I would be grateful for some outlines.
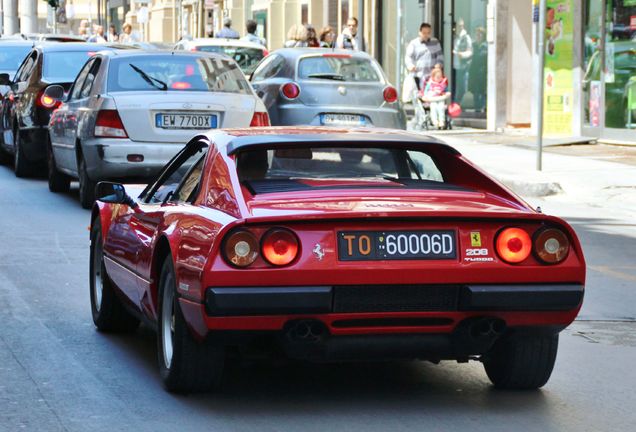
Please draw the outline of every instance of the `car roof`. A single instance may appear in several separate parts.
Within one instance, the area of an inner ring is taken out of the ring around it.
[[[61,43],[52,43],[38,43],[37,46],[44,52],[58,52],[81,51],[93,51],[97,52],[102,50],[115,49],[129,49],[133,50],[137,48],[125,45],[102,43],[75,42]]]
[[[227,57],[221,53],[214,53],[197,51],[195,52],[190,51],[158,49],[156,50],[141,50],[132,48],[134,49],[119,51],[115,51],[107,50],[101,53],[103,55],[115,58],[126,57],[141,57],[148,56],[167,55],[193,57],[207,57],[227,59]]]
[[[317,56],[327,54],[331,54],[337,56],[349,56],[357,58],[373,59],[374,58],[364,51],[358,51],[343,49],[321,48],[315,48],[305,47],[301,48],[298,47],[294,48],[283,48],[275,50],[270,54],[279,54],[286,58],[293,59],[309,55],[315,55]]]
[[[4,46],[12,45],[13,46],[23,46],[32,47],[37,43],[35,42],[36,41],[13,38],[0,38],[0,43]]]
[[[264,46],[256,43],[238,39],[216,38],[197,38],[188,41],[188,45],[189,44],[200,46],[222,46],[243,47],[256,48],[261,49],[265,49]]]
[[[272,144],[317,143],[321,145],[353,143],[395,143],[401,146],[416,145],[426,145],[441,148],[453,154],[460,154],[456,149],[432,137],[393,129],[375,128],[357,128],[343,129],[337,128],[304,126],[306,127],[260,127],[213,130],[205,134],[208,139],[220,148],[225,148],[227,155],[235,153],[241,149],[263,145],[267,146]]]

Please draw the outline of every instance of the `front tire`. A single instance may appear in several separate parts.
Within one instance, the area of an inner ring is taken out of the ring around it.
[[[168,391],[182,393],[208,391],[218,386],[222,377],[225,353],[223,347],[214,345],[208,341],[199,342],[193,338],[182,313],[176,293],[176,281],[174,267],[169,255],[164,261],[161,271],[158,296],[159,300],[157,341],[159,369],[164,386]]]
[[[139,325],[139,320],[127,311],[121,301],[117,296],[105,270],[103,255],[103,246],[101,226],[98,219],[92,223],[91,236],[90,259],[90,296],[92,316],[95,325],[99,331],[106,332],[132,332],[136,330]]]
[[[545,385],[549,379],[555,363],[558,347],[558,334],[544,335],[538,335],[516,334],[499,341],[484,358],[484,368],[490,380],[496,388],[505,389],[536,389]]]
[[[60,172],[57,168],[53,151],[52,146],[49,139],[47,146],[47,156],[48,178],[48,186],[50,191],[56,193],[62,193],[70,191],[70,184],[71,180],[68,176]]]
[[[79,195],[81,206],[86,209],[90,209],[95,201],[95,192],[96,182],[92,181],[89,177],[87,172],[86,163],[83,156],[80,156],[78,167],[79,175]]]
[[[24,150],[22,144],[21,134],[19,130],[14,131],[14,145],[15,149],[14,160],[14,172],[16,177],[22,178],[29,177],[34,175],[35,168],[35,164],[27,160],[24,154]]]

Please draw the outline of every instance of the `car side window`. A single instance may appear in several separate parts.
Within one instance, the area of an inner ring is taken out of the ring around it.
[[[285,62],[284,58],[282,56],[273,54],[267,57],[254,72],[252,76],[252,82],[258,82],[270,78],[274,76],[280,71],[283,66]]]
[[[81,98],[85,98],[89,96],[91,92],[94,82],[98,73],[101,62],[101,59],[95,59],[92,64],[87,75],[86,76],[85,83],[83,84],[80,96]]]
[[[204,154],[192,167],[183,180],[178,188],[172,196],[171,200],[177,202],[189,202],[193,200],[193,195],[198,188],[201,178],[205,158]]]
[[[28,57],[23,64],[19,72],[19,76],[17,73],[15,81],[16,83],[21,82],[28,81],[29,78],[32,71],[33,70],[37,60],[37,52],[33,51]]]
[[[94,59],[90,59],[84,66],[78,75],[72,87],[71,91],[71,95],[70,99],[79,99],[81,96],[81,91],[87,76],[92,66]]]

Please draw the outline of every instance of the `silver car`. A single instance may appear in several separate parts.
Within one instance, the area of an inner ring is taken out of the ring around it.
[[[311,48],[289,48],[277,50],[267,56],[259,65],[251,76],[251,84],[266,105],[272,125],[372,126],[402,129],[406,128],[406,117],[398,99],[397,91],[388,81],[382,69],[375,59],[366,53],[353,51]]]
[[[231,59],[219,54],[163,51],[139,52],[99,52],[90,59],[80,71],[67,96],[62,96],[62,88],[49,87],[45,93],[54,98],[64,98],[64,103],[51,117],[49,126],[50,140],[48,155],[49,189],[54,192],[67,191],[72,178],[79,178],[81,205],[86,208],[92,206],[96,182],[103,180],[119,180],[134,181],[154,176],[176,152],[199,131],[224,127],[268,126],[269,122],[266,110],[262,102],[255,94],[236,63]]]

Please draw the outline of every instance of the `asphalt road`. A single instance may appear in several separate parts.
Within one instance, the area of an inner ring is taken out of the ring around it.
[[[505,392],[492,390],[480,364],[409,362],[382,364],[313,365],[268,363],[234,366],[228,371],[223,393],[179,397],[163,391],[157,371],[154,333],[143,327],[133,335],[120,336],[97,333],[91,321],[88,290],[89,212],[79,206],[76,187],[70,194],[56,195],[49,192],[44,179],[16,179],[8,167],[0,166],[0,431],[103,431],[131,430],[174,431],[199,430],[234,431],[396,431],[459,430],[632,431],[636,422],[636,374],[633,370],[636,359],[636,269],[633,261],[636,236],[634,224],[589,216],[583,211],[571,212],[570,220],[582,239],[589,267],[588,289],[581,319],[563,333],[557,363],[551,380],[543,390],[530,392]],[[567,217],[571,207],[554,200],[543,204]]]

